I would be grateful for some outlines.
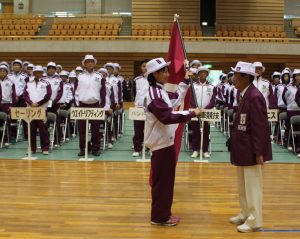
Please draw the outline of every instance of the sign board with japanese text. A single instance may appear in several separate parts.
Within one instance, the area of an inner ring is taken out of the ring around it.
[[[70,112],[70,117],[71,119],[80,120],[105,120],[105,110],[102,108],[83,108],[71,107]]]
[[[11,110],[11,118],[17,120],[21,119],[26,121],[29,122],[33,120],[45,120],[46,118],[46,113],[45,108],[39,107],[26,107],[28,108],[22,107],[12,107]]]
[[[129,108],[129,118],[130,120],[134,120],[145,121],[146,119],[145,111],[144,108],[136,108],[133,107]]]
[[[276,109],[270,109],[267,111],[268,117],[268,121],[271,122],[278,122],[278,110]]]
[[[202,109],[201,118],[202,121],[213,122],[221,122],[221,111],[216,109]],[[195,117],[191,119],[193,120],[191,121],[196,121],[199,119]],[[192,110],[191,108],[190,110]]]

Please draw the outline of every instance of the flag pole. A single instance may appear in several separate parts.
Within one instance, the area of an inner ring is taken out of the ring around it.
[[[186,50],[182,35],[180,26],[179,21],[179,16],[178,14],[174,14],[174,22],[176,21],[178,29],[180,36],[181,42],[184,50],[184,54],[185,60],[188,60],[187,57]],[[198,103],[196,99],[196,96],[193,81],[189,75],[189,78],[191,86],[193,98],[196,106],[198,109]],[[189,68],[188,61],[187,61],[185,67],[185,69],[188,69]]]

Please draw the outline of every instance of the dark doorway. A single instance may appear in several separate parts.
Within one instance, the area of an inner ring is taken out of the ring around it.
[[[200,0],[200,21],[202,26],[214,26],[216,21],[216,0]]]

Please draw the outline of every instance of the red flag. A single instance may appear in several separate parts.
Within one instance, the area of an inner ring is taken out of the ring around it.
[[[168,83],[177,85],[184,79],[185,73],[185,68],[184,64],[185,56],[185,50],[181,36],[178,22],[174,21],[172,29],[172,33],[169,45],[169,49],[167,59],[172,62],[169,67],[169,74],[170,74],[169,78]],[[176,153],[176,159],[178,162],[178,158],[181,147],[181,143],[184,129],[184,123],[180,123],[176,131],[175,136],[174,142]],[[184,105],[183,109],[186,110],[189,108],[191,94],[189,89],[184,101]]]

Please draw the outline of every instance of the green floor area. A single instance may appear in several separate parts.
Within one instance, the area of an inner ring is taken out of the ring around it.
[[[125,134],[115,142],[113,149],[107,149],[98,157],[94,157],[95,160],[110,161],[135,161],[138,158],[132,157],[133,150],[131,149],[132,145],[133,127],[133,122],[128,120],[128,116],[126,113],[125,128]],[[75,138],[59,147],[49,152],[49,155],[42,155],[41,153],[37,153],[33,156],[40,160],[77,160],[80,158],[76,155],[79,151],[79,140],[77,136]],[[225,145],[226,137],[213,126],[211,126],[211,138],[212,142],[211,147],[211,157],[208,162],[230,162],[230,156]],[[19,159],[26,157],[27,149],[27,142],[18,142],[17,144],[11,145],[7,148],[0,149],[0,158],[11,159]],[[272,163],[300,163],[300,158],[275,143],[272,144],[273,150],[273,159]],[[193,160],[190,156],[192,152],[187,152],[183,144],[179,160],[181,162],[193,162]],[[146,158],[150,159],[150,156],[146,154]]]

